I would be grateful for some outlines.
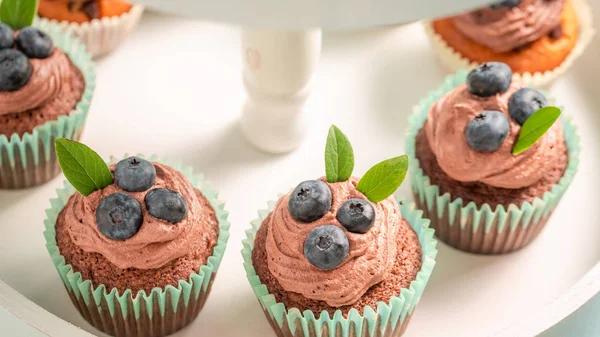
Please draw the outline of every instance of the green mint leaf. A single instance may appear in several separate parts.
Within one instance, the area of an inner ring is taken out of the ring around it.
[[[10,26],[14,30],[18,30],[31,25],[37,12],[38,6],[38,0],[0,0],[0,21]]]
[[[558,119],[561,113],[560,109],[556,107],[548,106],[538,110],[526,120],[521,129],[518,140],[514,146],[512,152],[513,155],[517,155],[525,151],[535,144],[552,126]]]
[[[81,143],[63,138],[58,138],[55,142],[55,148],[59,163],[64,174],[67,179],[82,195],[86,196],[97,190],[104,188],[113,183],[112,175],[108,167],[99,155],[87,146]]]
[[[354,168],[354,153],[351,144],[346,136],[334,125],[332,125],[329,130],[326,144],[325,155],[325,160],[326,176],[327,182],[332,183],[347,181],[351,176]]]
[[[356,188],[365,195],[371,202],[379,202],[384,200],[394,193],[404,180],[408,170],[409,162],[407,154],[402,156],[396,157],[381,162],[369,169],[365,175],[360,180]]]

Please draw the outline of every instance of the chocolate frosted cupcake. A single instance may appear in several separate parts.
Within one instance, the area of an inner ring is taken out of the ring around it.
[[[498,61],[508,64],[516,74],[526,77],[527,82],[537,86],[545,85],[566,70],[579,55],[591,40],[594,33],[589,9],[584,0],[510,0],[499,2],[488,7],[451,17],[440,19],[426,24],[427,31],[437,52],[444,62],[453,70],[492,61]]]
[[[421,218],[421,213],[413,211],[409,206],[397,203],[392,194],[402,181],[408,164],[406,156],[390,159],[375,166],[360,180],[351,176],[354,158],[349,142],[337,128],[331,127],[326,156],[327,178],[302,182],[292,191],[280,198],[264,216],[254,222],[242,251],[249,280],[269,321],[279,336],[319,336],[327,333],[338,336],[359,336],[375,330],[379,336],[398,336],[403,333],[432,271],[436,252],[433,233],[428,227],[428,221]]]
[[[56,148],[65,174],[79,191],[74,193],[68,188],[58,193],[62,197],[49,212],[46,234],[48,249],[74,304],[88,322],[104,332],[117,336],[165,336],[186,326],[197,316],[207,297],[224,250],[228,234],[228,224],[223,206],[215,201],[215,193],[206,188],[201,178],[190,174],[186,175],[171,167],[155,161],[147,161],[139,157],[130,157],[108,167],[87,147],[71,141],[59,140]],[[87,167],[78,167],[77,154],[84,154],[88,158]],[[88,172],[95,180],[81,180],[81,170]]]
[[[83,42],[93,57],[103,56],[117,49],[134,31],[141,18],[144,8],[143,6],[120,0],[40,0],[38,11],[42,23],[46,24],[52,22],[58,25],[64,30],[77,37]]]
[[[511,70],[503,63],[486,63],[469,73],[462,72],[446,81],[444,86],[422,101],[411,118],[411,124],[406,143],[406,151],[416,164],[410,175],[418,207],[430,218],[437,236],[453,247],[475,253],[507,253],[523,247],[533,240],[544,226],[573,178],[578,165],[579,144],[574,128],[567,120],[556,123],[561,110],[547,106],[550,102],[543,93],[526,87],[522,83],[511,79]]]
[[[378,301],[388,302],[393,294],[399,294],[402,288],[408,288],[422,267],[422,252],[418,237],[409,224],[401,215],[398,205],[394,197],[390,197],[379,203],[372,204],[356,189],[357,179],[353,178],[342,183],[326,184],[323,178],[319,186],[330,190],[333,203],[327,213],[309,225],[294,218],[288,206],[292,193],[280,198],[271,214],[263,222],[257,233],[252,259],[257,274],[277,300],[290,308],[294,307],[315,312],[328,311],[332,316],[338,309],[346,313],[352,308],[362,314],[366,305],[376,309]],[[335,216],[342,217],[341,212],[354,212],[363,207],[375,217],[369,221],[376,225],[364,233],[347,231],[348,249],[347,262],[335,268],[335,272],[313,266],[304,251],[305,241],[311,232],[319,227],[334,224],[344,229],[343,225]]]
[[[20,71],[24,80],[17,85],[10,83],[12,77],[6,74],[0,82],[0,134],[9,137],[15,133],[21,136],[26,133],[32,133],[35,127],[57,119],[61,116],[70,114],[82,97],[86,86],[84,76],[77,66],[73,64],[68,55],[54,45],[51,38],[46,34],[34,27],[27,27],[15,33],[17,45],[16,49],[5,49],[0,52],[4,65],[20,63],[24,65]],[[43,44],[48,46],[43,49],[39,48],[28,50],[27,43],[36,46]],[[12,72],[9,67],[0,68],[5,72],[17,73],[14,65]],[[21,51],[17,46],[24,46]]]
[[[93,65],[83,46],[53,26],[44,26],[40,29],[28,26],[19,20],[11,20],[16,30],[5,24],[0,23],[0,188],[23,188],[38,185],[47,181],[59,174],[60,170],[54,152],[54,139],[62,137],[79,139],[87,115],[95,84]],[[14,0],[5,0],[1,6],[9,6]]]

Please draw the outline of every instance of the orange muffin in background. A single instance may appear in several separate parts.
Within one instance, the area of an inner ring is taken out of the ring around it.
[[[485,8],[452,17],[435,20],[432,24],[433,29],[447,44],[451,48],[472,62],[481,63],[491,61],[498,61],[508,64],[515,73],[533,73],[550,71],[561,65],[577,44],[579,35],[579,20],[571,2],[567,0],[507,0]]]
[[[82,23],[105,17],[119,16],[130,11],[132,7],[131,3],[121,0],[40,0],[38,14],[42,17],[59,21],[64,21]]]
[[[144,6],[137,4],[133,4],[123,0],[40,0],[38,14],[41,18],[40,25],[47,25],[51,21],[68,22],[68,25],[61,25],[67,31],[79,39],[86,47],[89,53],[94,57],[104,56],[116,50],[133,33],[143,14]],[[90,24],[93,20],[94,24]]]

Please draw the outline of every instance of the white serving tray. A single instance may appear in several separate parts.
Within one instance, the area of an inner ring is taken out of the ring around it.
[[[307,108],[314,120],[307,137],[298,150],[286,156],[274,156],[258,152],[245,143],[237,124],[245,96],[241,78],[240,34],[237,28],[225,25],[183,20],[159,14],[147,13],[131,40],[115,53],[97,63],[97,89],[83,140],[105,157],[127,153],[154,153],[176,159],[205,173],[227,202],[232,227],[229,245],[210,297],[202,313],[192,325],[174,336],[178,337],[205,336],[274,336],[246,280],[240,252],[243,233],[261,207],[302,180],[324,175],[323,151],[326,132],[331,123],[337,124],[353,142],[357,160],[355,172],[360,176],[374,163],[403,152],[403,135],[412,106],[430,90],[436,88],[443,79],[444,73],[431,51],[421,26],[389,27],[374,30],[324,34],[322,55]],[[534,336],[549,328],[576,310],[600,290],[598,270],[592,269],[600,259],[600,227],[595,213],[600,195],[600,133],[600,93],[598,89],[600,41],[597,37],[590,49],[567,75],[556,83],[552,91],[580,128],[583,148],[580,171],[545,231],[527,248],[511,255],[491,257],[469,255],[440,244],[438,265],[406,333],[407,337]],[[82,319],[72,304],[47,254],[42,233],[45,208],[64,178],[60,177],[43,186],[29,190],[0,192],[0,279],[57,318],[51,316],[0,283],[0,337],[87,336],[58,318],[62,319],[96,335],[102,335]],[[401,190],[410,192],[408,180]],[[18,334],[34,326],[35,332]]]
[[[292,29],[319,27],[330,29],[340,29],[369,27],[410,22],[430,17],[438,17],[460,12],[477,7],[481,7],[499,0],[383,0],[277,0],[254,0],[250,1],[230,0],[168,0],[135,0],[153,9],[197,19],[232,23],[250,27]]]

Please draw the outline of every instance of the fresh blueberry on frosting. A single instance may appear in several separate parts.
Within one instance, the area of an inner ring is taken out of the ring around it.
[[[344,260],[348,254],[349,250],[349,242],[348,238],[342,229],[334,225],[326,225],[317,227],[310,232],[304,244],[304,253],[308,261],[314,266],[322,270],[332,270],[339,266]]]
[[[12,29],[7,25],[3,23],[0,23],[0,49],[12,48],[12,47],[14,43],[14,34]]]
[[[466,128],[466,136],[469,146],[475,150],[481,152],[494,152],[500,147],[506,138],[510,130],[510,124],[507,118],[501,111],[485,111],[473,118],[468,124]]]
[[[141,207],[139,203],[135,198],[123,193],[116,193],[108,196],[102,200],[96,210],[96,221],[99,231],[107,237],[113,240],[125,240],[134,236],[139,230],[143,221]]]
[[[376,215],[373,206],[366,200],[357,198],[353,198],[346,201],[337,212],[337,219],[349,232],[364,234],[374,225]]]
[[[149,213],[155,217],[169,222],[174,224],[179,222],[184,219],[187,214],[188,210],[187,202],[181,193],[165,188],[157,188],[148,192],[145,197],[145,203]]]
[[[530,116],[538,110],[548,105],[548,102],[545,96],[540,92],[531,88],[521,88],[512,95],[508,103],[508,107],[511,117],[521,125],[523,125]]]
[[[512,8],[516,7],[520,5],[520,0],[506,0],[491,5],[490,8],[494,10],[498,10],[506,8]]]
[[[117,163],[114,173],[115,183],[122,189],[129,192],[140,192],[149,189],[154,183],[156,176],[156,170],[153,164],[148,161],[135,156],[132,156]]]
[[[24,54],[17,50],[11,49],[2,49],[0,52],[0,91],[15,91],[21,88],[27,84],[32,74],[32,66],[28,58]]]
[[[317,180],[309,180],[301,183],[295,188],[289,198],[288,205],[291,216],[298,221],[306,223],[309,223],[317,220],[324,216],[331,208],[332,204],[332,194],[330,189],[325,182]]]
[[[470,93],[477,96],[484,97],[488,97],[506,92],[510,87],[512,79],[512,69],[507,65],[500,62],[487,62],[474,69],[468,74],[467,81],[467,87]]]
[[[16,47],[30,58],[41,59],[48,58],[52,53],[54,46],[51,38],[47,34],[36,28],[32,27],[27,27],[20,30],[15,40]]]

